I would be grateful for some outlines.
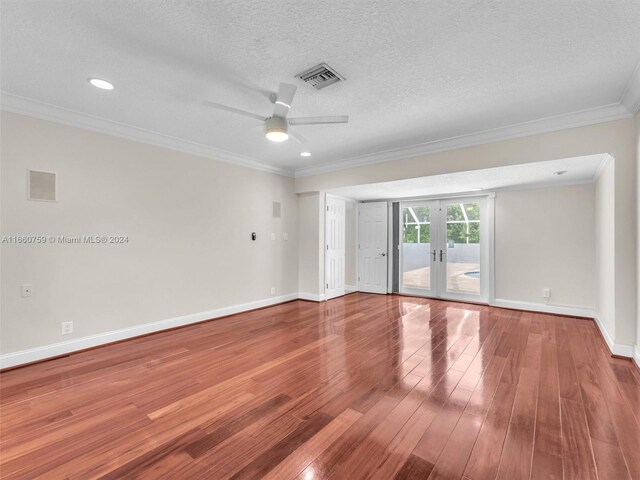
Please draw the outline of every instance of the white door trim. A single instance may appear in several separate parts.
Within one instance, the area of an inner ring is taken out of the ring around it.
[[[391,221],[388,220],[393,219],[393,206],[392,202],[387,202],[387,271],[387,293],[389,294],[393,293],[393,258],[395,257],[395,253],[393,250],[393,226]]]
[[[355,210],[355,283],[355,291],[360,291],[359,273],[360,275],[359,264],[359,211],[359,207],[360,203],[356,202],[354,206]]]

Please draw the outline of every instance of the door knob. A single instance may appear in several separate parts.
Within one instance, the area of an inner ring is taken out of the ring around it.
[[[381,254],[383,257],[386,256],[386,253],[381,253]]]

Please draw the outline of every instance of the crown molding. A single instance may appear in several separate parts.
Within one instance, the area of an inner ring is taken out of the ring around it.
[[[0,99],[0,108],[5,111],[20,114],[110,135],[170,149],[262,171],[293,177],[293,171],[258,162],[250,158],[213,147],[163,134],[149,130],[106,119],[69,109],[3,92]]]
[[[628,83],[619,103],[606,105],[599,107],[478,132],[352,157],[328,163],[299,168],[294,171],[263,163],[248,157],[209,146],[76,111],[3,92],[1,95],[0,106],[2,110],[29,116],[140,142],[171,149],[249,168],[290,177],[301,177],[341,170],[349,168],[386,162],[527,136],[628,118],[640,110],[640,62]]]
[[[617,103],[603,106],[516,124],[434,141],[347,158],[339,161],[295,169],[295,177],[301,177],[330,172],[360,166],[369,165],[441,152],[528,136],[622,119],[631,117],[632,113],[621,103]]]
[[[632,115],[636,115],[640,110],[640,60],[630,77],[620,98],[620,103],[623,104]]]
[[[599,178],[608,162],[615,159],[608,153],[602,156],[602,159],[599,164],[592,178],[592,182],[596,182]]]

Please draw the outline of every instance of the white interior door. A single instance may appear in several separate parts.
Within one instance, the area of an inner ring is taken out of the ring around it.
[[[345,294],[345,201],[334,197],[327,196],[326,201],[325,232],[325,241],[326,245],[325,258],[325,281],[326,285],[325,294],[326,299],[334,298]]]
[[[387,294],[388,253],[387,240],[388,211],[386,202],[359,203],[358,236],[358,261],[359,291],[373,293]]]

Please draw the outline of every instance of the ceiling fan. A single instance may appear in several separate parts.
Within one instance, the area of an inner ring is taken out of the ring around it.
[[[261,115],[246,111],[207,100],[203,101],[203,105],[225,111],[251,118],[264,122],[266,133],[266,138],[275,142],[282,142],[287,140],[290,135],[300,142],[307,142],[306,138],[297,132],[290,131],[289,126],[295,126],[348,123],[349,119],[348,115],[305,117],[299,117],[287,118],[297,87],[293,85],[285,83],[281,83],[277,94],[270,94],[271,101],[275,104],[273,113],[271,117],[265,117]]]

